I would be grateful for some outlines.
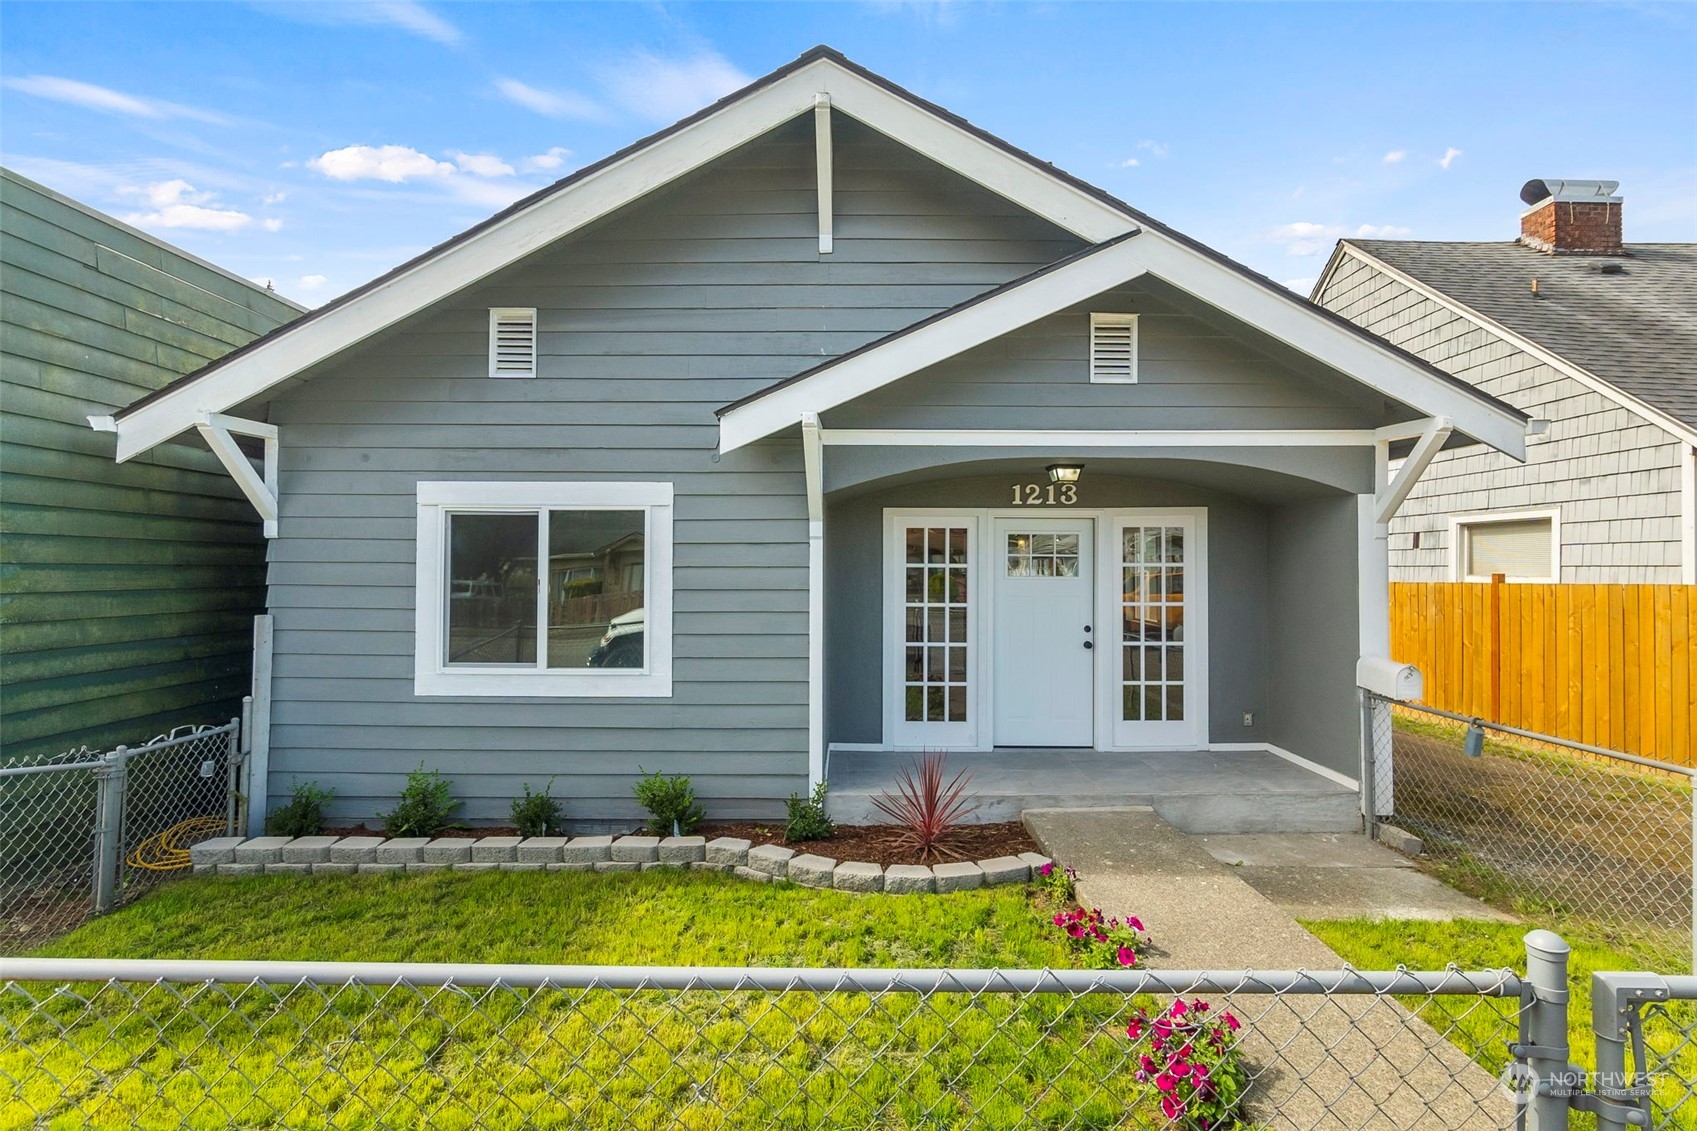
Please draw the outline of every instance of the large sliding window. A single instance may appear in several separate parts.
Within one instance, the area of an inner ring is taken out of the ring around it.
[[[646,483],[450,483],[419,484],[416,691],[420,695],[657,696],[670,694],[671,485]]]

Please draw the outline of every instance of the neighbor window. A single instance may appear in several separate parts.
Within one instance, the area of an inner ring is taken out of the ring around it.
[[[1519,513],[1500,516],[1469,516],[1455,520],[1452,572],[1456,580],[1487,581],[1499,573],[1510,581],[1559,581],[1559,546],[1556,517],[1553,513]]]
[[[671,485],[662,483],[446,483],[419,483],[416,692],[422,695],[670,695]]]

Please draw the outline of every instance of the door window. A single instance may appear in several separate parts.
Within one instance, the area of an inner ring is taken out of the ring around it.
[[[1160,525],[1127,526],[1123,533],[1122,583],[1122,720],[1130,722],[1184,721],[1185,717],[1185,618],[1186,542],[1183,527]]]
[[[968,602],[970,589],[969,530],[964,526],[905,527],[904,594],[905,639],[903,661],[904,719],[909,722],[965,722],[968,718]]]

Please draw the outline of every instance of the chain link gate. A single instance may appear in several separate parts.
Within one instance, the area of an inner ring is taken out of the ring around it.
[[[25,946],[74,926],[92,914],[103,913],[159,879],[188,867],[187,846],[200,840],[239,831],[243,819],[240,777],[244,759],[239,718],[217,727],[180,728],[137,747],[121,746],[103,755],[84,748],[53,757],[0,767],[0,949]]]

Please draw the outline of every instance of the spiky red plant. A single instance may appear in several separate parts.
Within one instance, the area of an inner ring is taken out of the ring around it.
[[[894,838],[897,845],[915,850],[922,861],[929,862],[943,855],[958,859],[963,857],[943,843],[953,830],[978,809],[978,803],[969,799],[967,789],[971,779],[970,771],[962,770],[944,784],[944,755],[939,752],[927,752],[910,768],[905,768],[898,773],[895,794],[885,790],[872,799],[872,804],[892,820],[896,827]]]

